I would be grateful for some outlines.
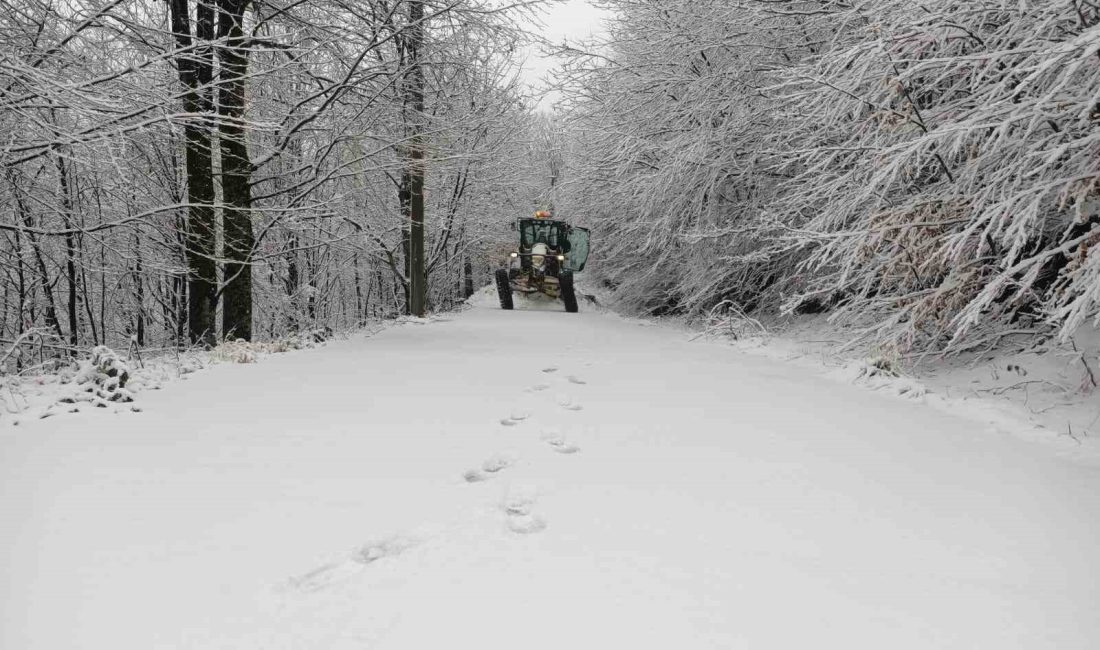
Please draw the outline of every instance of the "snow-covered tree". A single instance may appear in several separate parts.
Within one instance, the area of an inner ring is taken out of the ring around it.
[[[1097,81],[1100,74],[1100,7],[1088,1],[1048,2],[862,0],[646,2],[607,0],[616,17],[607,41],[575,52],[561,79],[574,140],[569,161],[569,200],[599,228],[603,277],[626,303],[651,312],[701,310],[727,299],[750,309],[833,310],[835,318],[868,324],[868,334],[904,348],[944,348],[978,332],[993,337],[1008,329],[1053,329],[1065,335],[1098,314],[1100,218]]]

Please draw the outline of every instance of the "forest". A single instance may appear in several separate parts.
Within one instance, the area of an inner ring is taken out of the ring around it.
[[[615,13],[605,43],[597,50],[574,49],[562,76],[574,184],[563,198],[572,211],[588,210],[603,246],[601,273],[624,302],[647,313],[822,313],[860,328],[862,339],[899,350],[955,351],[978,342],[995,345],[1006,335],[1066,339],[1085,323],[1100,324],[1100,5],[1092,0],[737,0],[602,1]]]
[[[0,21],[0,168],[0,332],[9,368],[28,344],[64,355],[97,345],[169,349],[233,339],[272,339],[302,331],[354,329],[369,320],[452,309],[486,283],[511,239],[508,222],[545,207],[593,229],[596,252],[590,282],[610,292],[620,309],[650,315],[819,314],[858,326],[864,339],[901,350],[950,351],[1011,336],[1066,338],[1100,316],[1100,5],[1091,0],[599,0],[609,17],[604,34],[588,42],[540,43],[564,61],[550,82],[558,101],[543,111],[519,75],[524,48],[539,42],[537,18],[541,3],[485,0],[2,0]]]
[[[305,2],[196,1],[6,0],[0,6],[2,179],[0,336],[10,345],[21,340],[65,353],[94,346],[168,348],[233,339],[268,339],[312,329],[348,330],[369,320],[409,312],[414,291],[419,291],[417,311],[448,309],[484,282],[493,237],[515,212],[531,206],[529,143],[547,128],[526,106],[512,54],[527,37],[517,23],[528,9],[522,4],[500,8],[478,1],[312,0]],[[419,236],[413,214],[418,202]]]

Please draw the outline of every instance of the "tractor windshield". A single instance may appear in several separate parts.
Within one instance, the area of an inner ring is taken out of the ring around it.
[[[530,250],[536,243],[542,243],[554,250],[561,250],[561,243],[564,239],[563,235],[566,225],[560,222],[540,219],[535,220],[527,219],[520,221],[521,239],[520,245],[525,252]]]
[[[584,228],[570,226],[563,222],[545,219],[521,219],[520,224],[520,247],[522,252],[529,253],[535,244],[543,243],[551,250],[566,256],[564,268],[578,273],[584,269],[589,254],[589,231]]]

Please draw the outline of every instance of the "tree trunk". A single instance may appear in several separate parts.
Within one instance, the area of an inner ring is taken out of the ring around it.
[[[364,298],[362,288],[362,282],[359,265],[359,256],[357,252],[352,255],[352,262],[354,277],[355,307],[354,313],[355,315],[355,327],[361,327],[363,323],[362,315],[364,308]]]
[[[45,314],[46,325],[55,331],[59,340],[64,340],[64,335],[61,328],[48,271],[38,237],[33,230],[36,225],[28,208],[19,192],[14,176],[9,173],[8,179],[12,187],[16,210],[19,214],[22,222],[27,228],[26,233],[37,268],[46,301]],[[30,323],[34,322],[33,313],[30,318]],[[31,303],[31,310],[34,310],[32,298]]]
[[[245,78],[248,66],[248,53],[243,30],[243,15],[251,0],[223,0],[219,3],[218,36],[224,41],[218,51],[220,66],[219,95],[221,169],[222,173],[224,254],[226,261],[224,270],[225,284],[223,295],[223,337],[233,336],[247,341],[252,339],[252,287],[251,258],[255,241],[251,221],[251,165],[247,145],[247,131],[244,124],[245,102]]]
[[[22,335],[28,324],[25,320],[24,316],[27,298],[27,291],[25,265],[23,254],[22,238],[20,232],[16,230],[15,235],[15,247],[18,262],[17,271],[18,284],[17,335]],[[22,369],[21,360],[19,361],[18,369]]]
[[[300,314],[299,297],[300,287],[300,275],[298,267],[298,237],[293,231],[289,234],[286,246],[287,252],[286,256],[287,262],[287,276],[285,284],[287,296],[288,309],[286,316],[286,324],[290,331],[297,332],[300,328],[299,322]]]
[[[188,213],[185,236],[185,253],[188,269],[188,329],[191,342],[212,345],[216,338],[217,273],[215,259],[215,214],[213,205],[215,200],[211,154],[212,137],[206,116],[212,112],[210,85],[212,78],[212,62],[210,44],[213,34],[214,8],[204,0],[197,0],[195,36],[191,32],[188,0],[169,0],[171,24],[177,46],[181,51],[177,58],[178,76],[186,91],[183,98],[184,111],[190,115],[184,125]]]
[[[409,206],[409,310],[412,315],[422,317],[427,313],[427,283],[424,222],[425,140],[423,123],[424,117],[424,88],[425,84],[422,58],[424,42],[424,0],[409,0],[410,34],[408,44],[409,57],[406,78],[406,100],[411,126],[407,157]]]
[[[66,230],[64,239],[65,243],[66,257],[65,272],[67,284],[67,293],[66,306],[69,325],[69,343],[74,346],[79,345],[79,332],[77,296],[76,264],[75,260],[76,254],[72,199],[69,184],[68,169],[62,156],[58,151],[56,161],[63,223]]]
[[[473,270],[472,262],[469,257],[466,257],[464,263],[464,276],[465,280],[464,293],[464,298],[469,299],[474,293]]]
[[[143,266],[141,252],[141,242],[140,237],[136,232],[134,235],[134,242],[135,260],[133,269],[132,280],[134,283],[136,310],[136,330],[137,344],[143,348],[145,345],[145,315],[144,302],[145,298],[144,291]]]
[[[411,298],[409,282],[411,265],[410,241],[411,205],[409,190],[409,172],[406,160],[406,169],[402,171],[398,195],[399,204],[402,214],[407,221],[401,228],[402,274],[401,278],[404,298],[404,314],[411,314]]]

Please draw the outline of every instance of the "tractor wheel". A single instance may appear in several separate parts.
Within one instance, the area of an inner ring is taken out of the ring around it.
[[[564,271],[559,277],[559,282],[560,294],[565,306],[566,311],[570,313],[574,313],[578,312],[578,304],[576,298],[572,272]]]
[[[501,308],[505,310],[513,310],[513,302],[512,293],[510,287],[508,269],[498,269],[495,274],[495,278],[500,302]]]

